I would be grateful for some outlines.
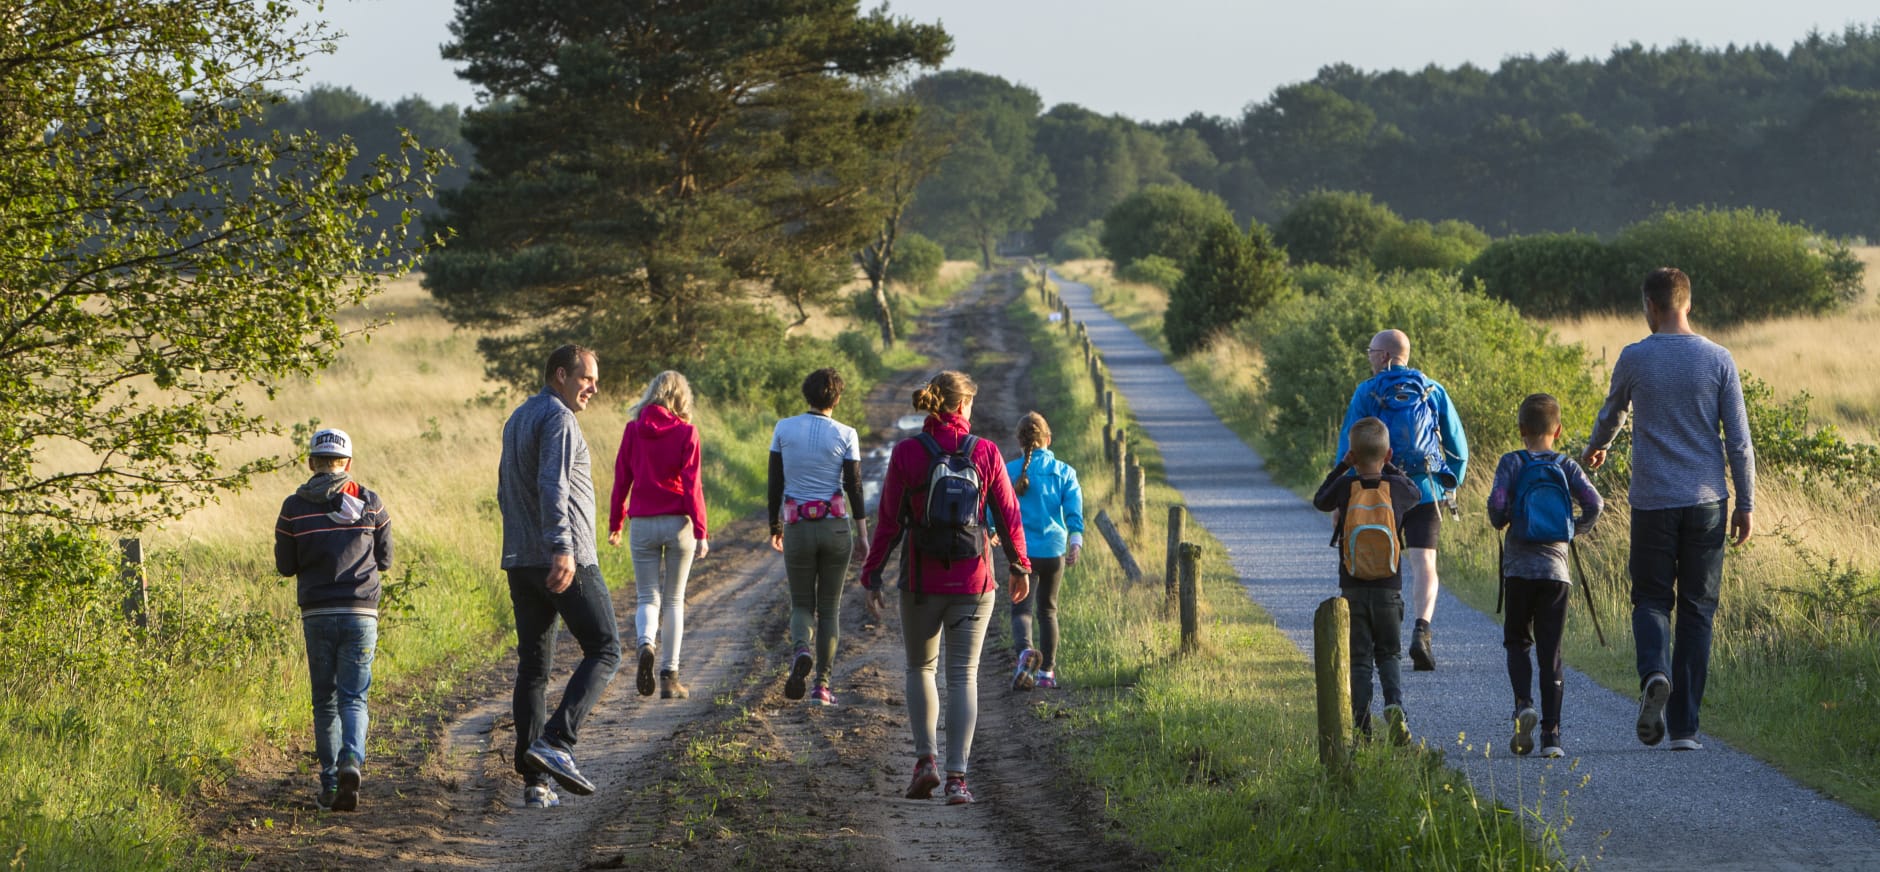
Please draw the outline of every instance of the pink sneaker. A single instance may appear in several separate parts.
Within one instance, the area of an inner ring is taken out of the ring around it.
[[[810,701],[816,704],[831,706],[835,705],[836,701],[832,693],[827,686],[819,684],[814,687],[810,695]]]
[[[966,783],[964,776],[949,775],[946,782],[944,793],[947,805],[970,804],[974,802],[974,798]]]
[[[917,760],[913,776],[905,795],[908,799],[928,799],[932,797],[932,791],[942,783],[933,756],[923,756]]]
[[[1055,679],[1054,674],[1049,671],[1039,671],[1036,678],[1035,687],[1039,689],[1057,689],[1059,686]]]

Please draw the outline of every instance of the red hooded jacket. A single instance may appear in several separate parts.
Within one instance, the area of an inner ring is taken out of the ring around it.
[[[882,568],[904,531],[901,516],[904,499],[910,504],[905,508],[916,521],[925,515],[925,506],[916,496],[926,486],[931,457],[918,439],[908,438],[894,446],[879,502],[878,519],[861,577],[865,587],[879,587]],[[1030,572],[1019,508],[999,449],[992,440],[979,439],[971,457],[983,484],[985,502],[995,522],[1009,563]],[[975,560],[954,561],[950,566],[938,560],[919,557],[919,592],[928,594],[949,595],[978,595],[997,588],[990,552]],[[971,430],[967,420],[955,414],[929,414],[922,428],[946,451],[956,451]]]
[[[697,428],[659,405],[644,406],[637,418],[626,425],[616,460],[614,485],[610,499],[609,534],[622,530],[626,517],[647,517],[684,514],[692,520],[695,539],[707,539],[705,504],[700,479],[701,445]]]

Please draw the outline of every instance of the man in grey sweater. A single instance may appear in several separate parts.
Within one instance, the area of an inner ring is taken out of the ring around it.
[[[591,350],[567,344],[551,353],[544,368],[546,387],[515,410],[505,424],[499,472],[498,500],[503,521],[502,566],[507,572],[517,628],[519,660],[513,702],[516,738],[515,766],[525,780],[524,806],[545,808],[560,804],[548,778],[577,795],[593,794],[595,785],[579,772],[571,754],[582,720],[609,684],[619,662],[620,648],[612,599],[598,566],[589,448],[574,415],[585,409],[597,389],[599,363]],[[554,626],[558,614],[581,647],[583,657],[570,678],[552,718],[546,715],[545,692],[555,648]]]
[[[1691,290],[1689,279],[1675,268],[1654,270],[1644,281],[1644,309],[1651,336],[1624,349],[1613,369],[1609,395],[1598,416],[1581,462],[1597,471],[1630,410],[1634,416],[1632,457],[1630,574],[1632,579],[1633,621],[1641,698],[1636,735],[1646,745],[1659,745],[1669,729],[1672,750],[1698,750],[1699,709],[1704,690],[1726,538],[1741,546],[1753,532],[1754,456],[1738,370],[1728,351],[1694,332],[1690,326]],[[1734,484],[1736,507],[1730,512],[1730,484]]]

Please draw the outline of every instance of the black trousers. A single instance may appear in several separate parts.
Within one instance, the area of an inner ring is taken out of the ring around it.
[[[1542,731],[1559,730],[1563,693],[1564,666],[1562,655],[1562,637],[1572,585],[1561,581],[1507,578],[1505,582],[1505,606],[1504,645],[1507,656],[1507,668],[1517,705],[1534,701],[1534,665],[1537,660],[1541,675],[1540,700]]]

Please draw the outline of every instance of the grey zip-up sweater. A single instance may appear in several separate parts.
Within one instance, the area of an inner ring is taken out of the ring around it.
[[[1754,456],[1738,370],[1728,350],[1696,334],[1658,333],[1625,347],[1613,368],[1610,391],[1589,438],[1591,448],[1607,449],[1630,413],[1633,418],[1631,504],[1635,509],[1652,510],[1698,506],[1727,499],[1725,464],[1735,487],[1735,509],[1748,512],[1753,509],[1755,470]]]
[[[546,567],[556,555],[571,554],[579,567],[598,564],[594,516],[595,502],[589,447],[572,411],[556,394],[546,388],[517,407],[505,424],[499,469],[498,500],[503,522],[502,568]]]

